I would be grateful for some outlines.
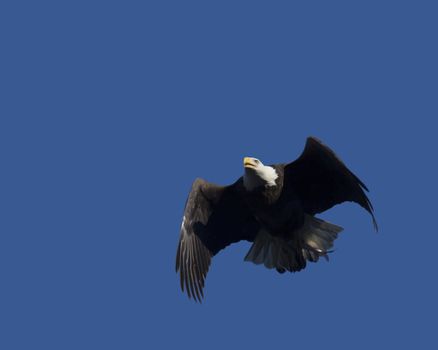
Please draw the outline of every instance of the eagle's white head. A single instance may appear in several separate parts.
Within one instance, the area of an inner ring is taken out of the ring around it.
[[[250,157],[245,157],[243,160],[244,169],[245,169],[243,180],[244,186],[246,190],[251,191],[256,188],[263,186],[265,187],[276,186],[276,182],[275,181],[278,177],[278,175],[274,168],[269,166],[266,166],[258,159]]]

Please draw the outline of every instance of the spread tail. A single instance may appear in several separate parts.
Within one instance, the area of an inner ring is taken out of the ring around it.
[[[294,272],[303,269],[306,265],[306,260],[316,262],[322,256],[328,260],[328,255],[339,232],[343,231],[342,227],[329,223],[309,215],[306,216],[304,225],[293,233],[293,238],[289,240],[283,238],[270,235],[266,230],[260,230],[253,243],[244,260],[253,262],[258,265],[262,264],[269,269],[276,268],[278,272],[282,273],[286,271]]]

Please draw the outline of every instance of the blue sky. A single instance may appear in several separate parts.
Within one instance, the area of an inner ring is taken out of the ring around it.
[[[0,155],[1,159],[0,282],[0,348],[5,349],[214,349],[237,348],[263,349],[276,347],[320,349],[434,348],[437,318],[436,253],[436,189],[437,73],[437,6],[435,1],[338,1],[212,1],[56,2],[3,2],[0,6]],[[319,137],[332,148],[368,186],[381,232],[374,233],[369,215],[354,204],[339,206],[320,216],[344,227],[329,263],[310,264],[304,272],[282,275],[242,261],[250,244],[235,244],[215,257],[207,280],[205,302],[199,306],[180,292],[174,261],[184,203],[192,182],[198,176],[220,184],[229,184],[242,174],[242,157],[250,155],[269,163],[291,161],[299,155],[309,134]]]

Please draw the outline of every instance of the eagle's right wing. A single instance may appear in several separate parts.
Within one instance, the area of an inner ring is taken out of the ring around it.
[[[202,179],[196,179],[193,184],[185,208],[176,258],[176,271],[180,273],[181,289],[187,291],[188,296],[198,301],[202,300],[204,283],[211,261],[211,257],[230,244],[242,240],[253,240],[258,230],[258,224],[249,211],[247,206],[239,194],[237,188],[239,181],[232,185],[223,187],[212,184]]]
[[[314,137],[308,137],[305,148],[299,158],[285,166],[285,185],[293,190],[299,197],[302,203],[305,212],[312,215],[323,212],[336,205],[346,201],[354,202],[358,204],[371,214],[375,229],[377,230],[377,223],[373,213],[373,207],[365,192],[368,190],[364,183],[342,162],[330,148]]]

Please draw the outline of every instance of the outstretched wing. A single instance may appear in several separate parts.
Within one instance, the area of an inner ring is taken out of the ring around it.
[[[377,223],[374,216],[372,204],[364,192],[368,190],[364,183],[346,167],[346,166],[336,155],[333,151],[319,140],[310,136],[307,140],[304,151],[298,159],[290,163],[285,166],[285,186],[299,196],[303,205],[304,211],[312,215],[327,210],[337,204],[347,201],[355,202],[361,206],[371,214],[375,229],[377,230]]]
[[[230,244],[242,240],[253,240],[258,230],[258,224],[252,216],[237,190],[238,182],[232,185],[223,187],[212,184],[202,179],[195,179],[192,188],[186,203],[176,258],[176,271],[180,273],[181,289],[187,291],[188,296],[200,302],[203,297],[204,282],[213,256]]]

